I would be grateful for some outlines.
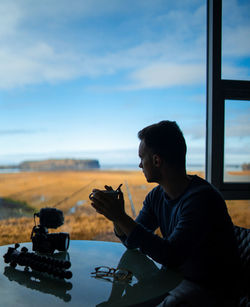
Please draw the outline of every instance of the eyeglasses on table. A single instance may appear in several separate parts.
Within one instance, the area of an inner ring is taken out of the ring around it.
[[[132,280],[132,276],[133,276],[132,272],[126,269],[120,268],[114,269],[116,268],[111,268],[107,266],[100,266],[95,268],[95,272],[91,272],[93,278],[99,278],[108,281],[112,282],[117,281],[125,281],[129,282]]]

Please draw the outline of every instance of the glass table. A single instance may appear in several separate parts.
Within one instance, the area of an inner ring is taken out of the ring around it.
[[[45,273],[41,273],[31,270],[24,270],[24,266],[18,265],[14,268],[4,262],[3,256],[12,245],[0,246],[0,306],[8,307],[19,306],[44,306],[49,307],[64,306],[112,306],[116,307],[125,306],[147,306],[149,302],[156,301],[164,296],[182,281],[182,277],[177,273],[169,269],[164,269],[158,264],[143,254],[138,250],[128,250],[120,243],[96,241],[88,241],[72,240],[67,253],[57,252],[53,257],[68,259],[72,262],[70,270],[73,274],[72,279],[59,279]],[[111,277],[111,281],[92,277],[97,266],[108,266],[114,268],[121,268],[129,270],[133,273],[132,281],[114,281]],[[32,249],[32,243],[21,243],[19,250],[25,245],[30,253]]]

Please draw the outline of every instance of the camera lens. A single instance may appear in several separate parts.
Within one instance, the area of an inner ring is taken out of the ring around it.
[[[69,235],[68,233],[60,233],[62,237],[62,240],[64,240],[64,250],[67,250],[68,249],[70,240]]]
[[[66,251],[68,249],[70,240],[69,235],[68,233],[61,232],[59,233],[54,233],[48,234],[48,238],[50,242],[51,246],[53,246],[53,248],[58,250],[61,251]]]

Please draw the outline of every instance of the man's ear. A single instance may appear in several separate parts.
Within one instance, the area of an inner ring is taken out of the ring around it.
[[[155,167],[160,167],[162,163],[162,159],[159,155],[155,154],[153,154],[153,163]]]

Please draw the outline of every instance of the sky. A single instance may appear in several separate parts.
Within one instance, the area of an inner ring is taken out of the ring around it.
[[[147,125],[167,119],[177,121],[184,134],[188,147],[187,164],[205,164],[206,83],[206,1],[190,0],[105,0],[44,0],[40,1],[26,0],[0,0],[0,164],[14,164],[27,160],[34,160],[52,158],[89,158],[98,159],[102,165],[109,164],[138,164],[138,131]],[[222,68],[223,78],[250,80],[250,35],[250,2],[245,0],[223,0],[223,47]],[[250,161],[250,102],[228,102],[226,104],[226,126],[225,159],[228,164],[239,164]]]

